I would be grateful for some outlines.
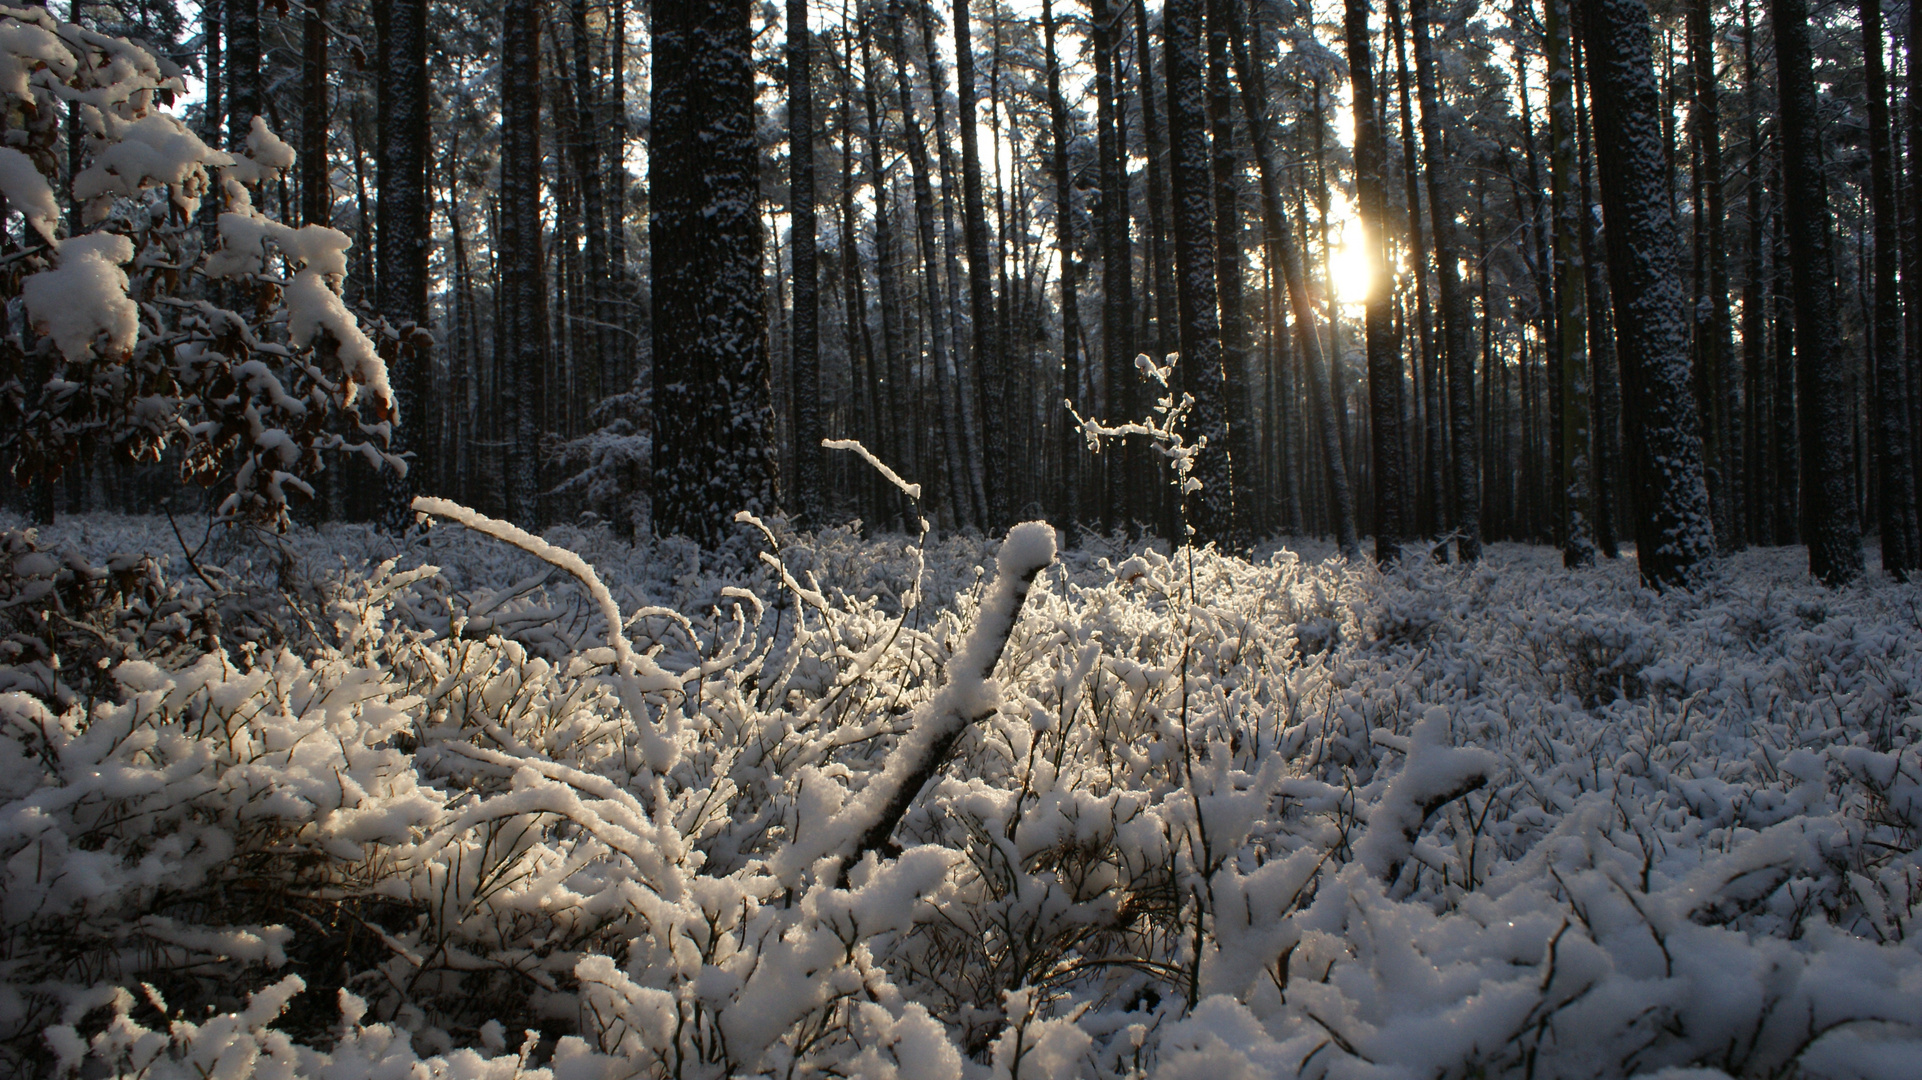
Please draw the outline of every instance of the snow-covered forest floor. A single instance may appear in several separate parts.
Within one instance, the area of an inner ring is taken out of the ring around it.
[[[360,1077],[408,1075],[622,1077],[1618,1077],[1696,1066],[1736,1077],[1910,1078],[1921,1075],[1922,590],[1877,579],[1836,592],[1809,585],[1800,548],[1744,552],[1698,595],[1641,591],[1628,561],[1564,572],[1557,551],[1496,544],[1481,566],[1346,567],[1317,545],[1246,560],[1085,545],[1056,559],[1025,596],[993,588],[998,543],[954,538],[918,554],[909,539],[783,538],[777,567],[703,566],[693,549],[560,528],[547,537],[593,564],[606,590],[447,520],[407,547],[363,528],[212,538],[190,565],[168,521],[79,516],[37,535],[7,531],[0,583],[0,1061],[10,1073]],[[952,754],[883,845],[858,845],[888,764],[945,727],[960,730]],[[995,644],[992,615],[1019,610],[993,683],[962,670]],[[1048,555],[1031,537],[1001,560],[1008,574]]]

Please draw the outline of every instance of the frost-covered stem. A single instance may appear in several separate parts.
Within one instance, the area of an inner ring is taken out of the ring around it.
[[[891,836],[919,792],[945,762],[954,745],[970,726],[993,715],[1002,703],[1000,687],[991,678],[1036,576],[1053,561],[1056,549],[1054,530],[1044,522],[1028,522],[1011,529],[999,552],[995,581],[982,601],[976,622],[950,665],[948,683],[923,710],[881,771],[842,812],[842,827],[829,826],[833,834],[854,839],[852,845],[834,854],[843,886],[848,869],[868,854],[892,848]]]
[[[638,719],[645,717],[641,694],[680,691],[682,681],[659,667],[651,657],[634,652],[623,631],[624,619],[615,599],[590,565],[577,553],[557,546],[510,523],[494,519],[447,499],[419,496],[410,505],[416,513],[442,517],[520,549],[568,573],[579,580],[605,621],[608,646],[614,655],[620,695],[624,708]],[[679,753],[664,735],[638,723],[637,728],[649,766],[659,772],[671,768]],[[673,735],[672,714],[663,711],[668,736]]]

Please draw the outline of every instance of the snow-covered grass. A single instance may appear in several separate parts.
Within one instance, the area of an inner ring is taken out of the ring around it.
[[[1023,595],[1006,576],[1049,554],[1034,536],[1004,554],[996,541],[785,537],[761,564],[564,528],[544,538],[590,562],[603,594],[534,555],[447,521],[405,545],[363,528],[213,537],[189,563],[168,523],[98,516],[7,539],[0,560],[0,1060],[10,1072],[139,1075],[391,1076],[419,1061],[445,1077],[809,1076],[912,1077],[1615,1077],[1697,1068],[1737,1077],[1911,1078],[1922,1074],[1922,968],[1913,921],[1922,897],[1922,591],[1880,580],[1833,592],[1807,583],[1799,550],[1745,552],[1698,595],[1643,592],[1627,564],[1564,572],[1554,552],[1498,544],[1480,566],[1346,567],[1315,545],[1246,560],[1086,543],[1057,556]],[[886,837],[867,827],[905,747],[927,746],[960,720],[952,751]],[[976,672],[1000,617],[1014,618],[989,679]]]

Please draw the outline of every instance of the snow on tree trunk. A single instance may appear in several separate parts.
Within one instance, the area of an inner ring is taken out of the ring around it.
[[[1211,163],[1201,41],[1203,0],[1170,0],[1164,14],[1165,49],[1168,60],[1168,103],[1174,207],[1173,219],[1182,389],[1195,398],[1190,440],[1201,447],[1194,473],[1202,486],[1189,500],[1189,516],[1196,543],[1226,542],[1231,538],[1233,505],[1224,397],[1222,345],[1216,283],[1216,236],[1211,192]]]
[[[692,0],[654,8],[655,57],[654,106],[655,141],[649,159],[652,208],[653,309],[653,454],[652,519],[656,536],[682,535],[711,547],[723,539],[736,512],[764,513],[772,507],[775,469],[770,438],[771,411],[754,104],[754,73],[749,5],[737,0]]]
[[[1852,407],[1847,357],[1839,333],[1829,201],[1823,171],[1806,0],[1771,0],[1770,9],[1776,44],[1781,139],[1787,200],[1785,206],[1793,282],[1795,358],[1801,451],[1803,534],[1808,547],[1810,572],[1829,585],[1843,584],[1861,575],[1863,567],[1854,452],[1850,431]]]
[[[1627,437],[1636,448],[1635,538],[1642,577],[1655,586],[1689,586],[1699,580],[1715,550],[1703,473],[1701,440],[1690,375],[1688,325],[1676,259],[1676,226],[1670,210],[1668,165],[1662,137],[1660,99],[1651,67],[1648,11],[1642,0],[1582,0],[1580,7],[1594,103],[1593,112],[1625,404]]]

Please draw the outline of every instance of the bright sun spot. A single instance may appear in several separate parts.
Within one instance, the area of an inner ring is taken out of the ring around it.
[[[1351,237],[1345,235],[1343,240],[1331,253],[1330,271],[1337,297],[1344,304],[1360,304],[1367,299],[1370,289],[1370,268],[1364,248]]]

